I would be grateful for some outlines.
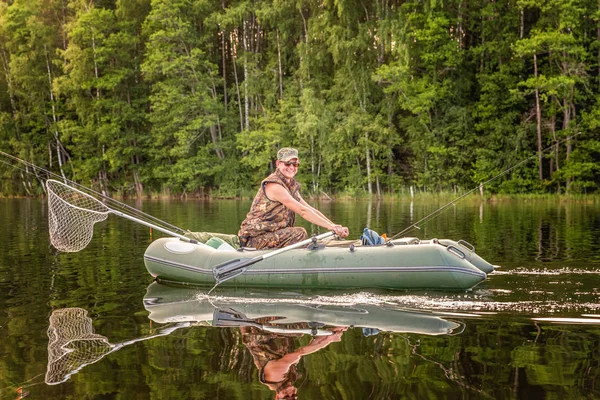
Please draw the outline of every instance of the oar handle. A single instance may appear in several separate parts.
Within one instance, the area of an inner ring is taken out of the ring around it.
[[[216,266],[213,270],[213,274],[217,285],[218,284],[233,278],[243,273],[247,268],[255,263],[260,261],[264,259],[263,255],[255,258],[245,259],[237,259],[231,260]]]

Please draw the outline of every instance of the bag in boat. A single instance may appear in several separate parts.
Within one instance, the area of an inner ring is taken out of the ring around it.
[[[370,229],[366,228],[365,228],[360,238],[363,246],[371,246],[380,245],[385,243],[385,238],[374,231]]]

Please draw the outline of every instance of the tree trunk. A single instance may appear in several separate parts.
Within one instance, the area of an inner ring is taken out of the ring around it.
[[[307,22],[306,18],[303,13],[302,9],[299,10],[303,21],[304,32],[305,50],[306,48],[305,53],[304,55],[300,54],[300,64],[302,65],[304,60],[304,56],[307,56],[308,50],[308,46],[309,40],[308,35]],[[306,77],[309,81],[310,79],[310,71],[308,68],[306,71],[307,75]],[[302,78],[300,80],[300,89],[303,89],[303,85]]]
[[[536,111],[536,120],[537,124],[536,128],[537,132],[537,140],[538,162],[538,167],[539,177],[540,181],[543,180],[542,155],[542,146],[541,123],[541,110],[540,103],[539,88],[536,87],[535,91]],[[534,62],[534,75],[537,80],[538,76],[537,54],[533,54]]]
[[[310,140],[310,144],[311,166],[311,171],[312,185],[313,193],[318,193],[318,188],[317,184],[316,175],[315,152],[315,148],[314,150],[315,144],[314,132],[311,128]]]
[[[523,39],[524,35],[524,8],[521,8],[520,11],[520,27],[519,38],[522,39]]]
[[[95,29],[91,28],[92,36],[92,44],[93,56],[94,70],[96,82],[96,85],[98,84],[99,75],[97,57],[97,53],[95,43],[95,39],[94,30]],[[100,89],[96,86],[96,98],[100,100]]]
[[[322,152],[319,152],[318,160],[317,164],[316,181],[317,190],[320,190],[319,181],[321,171],[322,161]]]
[[[240,90],[238,77],[236,65],[237,45],[233,44],[235,43],[232,39],[232,59],[233,69],[235,80],[236,89],[238,101],[239,116],[240,124],[240,132],[244,130],[243,119],[241,95]]]
[[[54,136],[56,142],[57,154],[57,159],[59,167],[60,172],[63,179],[66,183],[66,177],[64,173],[63,167],[62,152],[64,150],[59,138],[59,133],[57,129],[58,119],[56,112],[55,100],[52,88],[52,76],[50,62],[48,55],[47,47],[45,44],[44,46],[46,63],[49,87],[50,100],[51,104],[53,123],[51,129]]]
[[[367,184],[369,196],[373,194],[371,176],[371,166],[370,153],[368,143],[369,138],[368,136],[368,132],[365,132],[364,137],[365,135],[365,149],[367,177]]]
[[[574,120],[576,117],[576,107],[574,103],[574,100],[573,87],[571,87],[571,100],[569,106],[569,111],[570,117]],[[572,141],[570,137],[570,135],[567,139],[566,144],[566,158],[565,162],[569,159],[571,154],[572,148]],[[567,178],[566,185],[566,189],[568,193],[570,188],[571,183],[571,179]]]
[[[559,145],[558,140],[556,136],[556,116],[553,114],[550,127],[553,141],[554,149],[554,157],[550,159],[550,179],[552,179],[553,173],[560,169],[559,150]],[[560,181],[557,181],[557,193],[560,193],[561,185]]]
[[[249,108],[250,108],[248,92],[248,71],[247,54],[248,50],[247,29],[248,22],[244,19],[243,26],[243,30],[242,34],[244,53],[244,108],[245,116],[244,129],[249,132]]]
[[[212,142],[217,156],[220,160],[224,160],[224,154],[221,145],[222,140],[220,119],[218,113],[216,113],[217,123],[210,126],[210,133]],[[212,87],[211,93],[215,103],[218,103],[217,95],[217,91],[213,81],[211,79]]]
[[[217,126],[215,125],[211,125],[209,129],[211,137],[212,142],[215,149],[215,152],[217,156],[220,160],[224,159],[224,155],[222,149],[220,148],[220,144],[218,140],[217,133]]]
[[[357,156],[355,157],[359,174],[359,176],[362,176],[362,171],[360,159],[357,154]],[[363,189],[364,191],[364,186],[361,182],[361,186]]]
[[[277,39],[278,60],[279,78],[279,89],[280,99],[283,99],[283,78],[282,69],[281,52],[281,48],[279,31],[280,30],[276,29]]]
[[[222,67],[223,89],[223,99],[225,112],[227,112],[228,104],[227,80],[226,56],[227,53],[226,48],[225,32],[221,30],[221,47]]]
[[[133,174],[134,180],[134,184],[136,192],[136,198],[140,200],[143,196],[143,185],[139,178],[139,174],[137,170],[134,170]]]
[[[4,71],[5,79],[7,83],[9,97],[13,119],[15,126],[17,137],[18,140],[20,137],[20,132],[17,111],[17,103],[15,97],[15,92],[11,74],[10,71],[10,67],[9,63],[10,55],[8,52],[0,51],[0,59]]]

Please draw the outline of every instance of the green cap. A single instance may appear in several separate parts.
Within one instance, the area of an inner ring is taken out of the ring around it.
[[[298,159],[298,151],[294,148],[285,147],[280,149],[277,154],[277,160],[280,161],[288,161],[294,158]]]

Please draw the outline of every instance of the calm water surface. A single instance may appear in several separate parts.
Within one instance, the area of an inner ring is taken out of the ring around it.
[[[58,253],[48,242],[47,209],[43,200],[0,200],[0,399],[274,399],[276,384],[260,383],[259,369],[268,359],[277,360],[287,354],[295,362],[285,384],[293,386],[301,399],[495,398],[600,398],[600,205],[593,202],[522,201],[494,203],[465,201],[449,209],[407,236],[464,239],[475,246],[477,253],[500,268],[470,292],[308,292],[219,289],[209,296],[203,290],[170,287],[153,283],[143,264],[143,253],[151,238],[149,229],[113,215],[96,225],[93,241],[81,253]],[[388,203],[348,202],[320,203],[319,208],[337,222],[348,225],[355,239],[365,226],[393,235],[443,205],[417,201]],[[169,201],[138,204],[144,211],[184,229],[234,233],[249,207],[250,201]]]

